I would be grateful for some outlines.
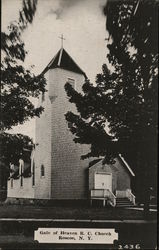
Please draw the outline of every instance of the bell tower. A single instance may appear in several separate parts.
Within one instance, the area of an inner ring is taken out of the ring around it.
[[[66,82],[69,82],[79,93],[86,78],[86,74],[82,70],[75,62],[63,47],[63,43],[61,48],[43,71],[43,73],[47,81],[47,92],[40,97],[39,102],[44,108],[44,111],[40,117],[36,119],[36,146],[34,162],[35,160],[35,198],[44,199],[83,199],[87,198],[88,182],[86,172],[88,168],[88,160],[81,160],[81,155],[88,151],[88,146],[77,144],[73,141],[73,136],[68,128],[67,122],[65,119],[65,115],[67,111],[77,112],[75,106],[69,102],[68,98],[65,91],[64,86]]]

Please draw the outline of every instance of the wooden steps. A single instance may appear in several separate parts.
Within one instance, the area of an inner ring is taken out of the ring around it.
[[[135,205],[127,198],[116,198],[116,207],[132,207]]]

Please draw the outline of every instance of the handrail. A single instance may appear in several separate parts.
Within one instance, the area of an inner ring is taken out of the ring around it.
[[[108,190],[115,199],[116,199],[116,196],[109,190]]]
[[[126,190],[127,197],[135,206],[135,197],[136,199],[135,195],[132,194],[131,190],[127,189],[129,190]]]
[[[109,203],[114,207],[116,206],[116,196],[109,190],[108,189],[110,196],[109,194],[109,199],[110,199]]]

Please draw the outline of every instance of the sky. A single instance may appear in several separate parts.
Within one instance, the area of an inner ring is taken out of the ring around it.
[[[103,13],[103,7],[107,1],[105,0],[38,0],[38,5],[35,17],[32,24],[28,26],[22,37],[25,44],[25,48],[28,52],[24,65],[27,68],[34,64],[33,72],[37,74],[41,73],[60,48],[61,46],[61,41],[59,37],[63,34],[65,39],[64,42],[64,47],[66,50],[76,62],[86,73],[91,82],[95,81],[96,74],[101,72],[102,64],[106,62],[106,54],[108,53],[105,39],[108,35],[105,27],[106,19]],[[18,19],[18,14],[22,4],[22,0],[2,0],[2,31],[6,31],[10,22]],[[29,122],[26,122],[24,125],[15,127],[12,132],[17,133],[23,133],[30,136],[35,140],[35,119],[33,119]]]

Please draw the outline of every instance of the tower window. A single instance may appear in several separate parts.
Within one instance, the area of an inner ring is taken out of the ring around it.
[[[44,177],[45,175],[45,171],[43,163],[41,166],[41,177]]]
[[[71,78],[68,78],[68,82],[75,90],[75,80]]]
[[[42,102],[46,101],[45,100],[45,94],[46,93],[42,92]]]

